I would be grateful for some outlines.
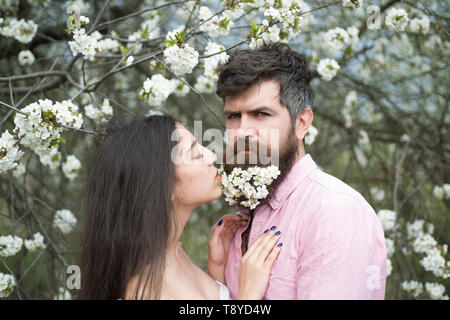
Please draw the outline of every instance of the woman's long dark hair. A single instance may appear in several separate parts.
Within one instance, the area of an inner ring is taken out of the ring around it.
[[[166,253],[173,224],[171,215],[172,207],[171,193],[175,182],[175,167],[171,157],[172,148],[177,144],[170,138],[176,127],[176,121],[170,116],[155,115],[148,117],[135,115],[131,121],[114,119],[110,121],[106,136],[99,147],[91,167],[87,188],[84,209],[85,219],[82,241],[81,266],[81,282],[80,299],[123,299],[131,279],[137,276],[139,282],[134,291],[134,299],[159,299],[160,297]]]

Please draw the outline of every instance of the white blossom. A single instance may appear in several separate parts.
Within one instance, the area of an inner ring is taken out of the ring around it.
[[[337,72],[340,68],[336,60],[332,59],[324,58],[326,59],[321,59],[318,65],[317,70],[322,79],[326,81],[330,81],[337,73]]]
[[[16,284],[16,281],[14,276],[13,275],[5,274],[0,272],[0,298],[4,298],[8,297],[14,288]]]
[[[84,28],[83,28],[73,30],[73,41],[68,42],[70,48],[74,56],[80,53],[86,59],[93,61],[95,57],[96,52],[99,51],[98,41],[95,37],[87,35]]]
[[[186,74],[191,73],[198,63],[198,52],[187,43],[179,43],[179,39],[181,35],[178,27],[176,30],[172,31],[167,34],[165,43],[167,47],[164,51],[164,58],[165,60],[171,68],[172,71],[178,76],[182,76]]]
[[[385,238],[386,245],[387,251],[387,256],[391,258],[395,251],[394,242],[393,240],[389,238]]]
[[[430,24],[429,18],[426,16],[424,15],[419,18],[412,18],[409,24],[410,31],[416,33],[421,33],[426,34],[429,32]]]
[[[436,198],[440,199],[444,199],[445,191],[444,193],[444,188],[440,186],[438,186],[436,185],[433,189],[433,194]]]
[[[100,124],[105,123],[111,119],[113,115],[113,109],[110,104],[109,99],[106,98],[99,106],[91,104],[86,105],[84,108],[86,116],[91,119],[97,124]]]
[[[31,65],[35,62],[35,58],[33,54],[30,50],[23,50],[19,52],[18,59],[20,65],[23,66],[27,65]]]
[[[393,8],[391,9],[390,9],[386,16],[385,23],[388,28],[393,29],[400,31],[404,31],[408,23],[409,18],[407,13],[404,9],[398,8]]]
[[[213,93],[215,90],[215,81],[202,75],[197,78],[197,81],[194,87],[198,92],[203,93]]]
[[[386,264],[386,276],[388,277],[391,273],[393,268],[392,265],[391,259],[388,258]]]
[[[149,105],[154,106],[158,106],[162,104],[175,89],[175,83],[166,78],[161,74],[154,74],[151,79],[147,78],[144,82],[140,94],[141,98],[143,98],[147,101]]]
[[[227,62],[229,57],[227,53],[221,51],[225,50],[225,46],[220,45],[209,41],[205,49],[204,55],[207,56],[212,54],[216,54],[214,56],[208,57],[204,59],[204,65],[205,73],[204,71],[205,76],[217,82],[218,77],[216,69],[219,64],[223,64]],[[219,55],[215,53],[221,52]]]
[[[24,241],[24,244],[27,250],[31,252],[34,252],[38,250],[42,250],[42,249],[46,248],[46,244],[44,242],[44,237],[38,232],[34,234],[33,239],[28,239]]]
[[[24,164],[23,163],[19,163],[13,171],[13,175],[15,178],[19,178],[23,176],[26,171],[26,168]]]
[[[420,282],[412,280],[413,281],[403,281],[401,284],[402,289],[410,293],[415,297],[417,298],[423,291],[423,286]]]
[[[55,295],[53,299],[54,300],[72,300],[72,297],[70,292],[67,288],[61,287],[58,290],[58,294]]]
[[[45,150],[45,152],[38,152],[39,157],[42,164],[48,167],[53,170],[59,167],[62,157],[61,152],[57,150],[59,149],[56,147]]]
[[[8,170],[16,168],[18,164],[16,163],[24,156],[24,152],[20,150],[16,138],[12,135],[11,135],[7,129],[0,137],[0,173]]]
[[[343,6],[348,7],[350,7],[357,8],[361,6],[363,2],[363,0],[343,0]]]
[[[68,155],[65,163],[62,164],[62,170],[65,175],[68,179],[73,180],[76,178],[81,167],[81,162],[73,155]]]
[[[372,197],[375,201],[380,202],[385,198],[385,194],[384,190],[381,189],[376,187],[372,187],[371,189],[370,187],[370,192]]]
[[[77,222],[76,218],[70,210],[66,209],[56,211],[53,222],[53,227],[56,227],[60,229],[62,233],[66,234],[72,231],[72,230],[75,226]]]
[[[0,236],[0,256],[3,257],[7,257],[12,256],[19,252],[21,250],[23,243],[23,239],[17,236],[7,235],[9,236]]]
[[[396,217],[396,213],[391,210],[383,209],[379,211],[377,215],[380,222],[384,230],[385,231],[389,231],[393,229],[395,225]]]
[[[14,120],[16,126],[13,132],[17,134],[21,139],[20,144],[30,148],[38,154],[48,152],[50,147],[58,146],[61,137],[61,133],[66,129],[61,126],[76,128],[80,128],[83,121],[80,113],[78,113],[78,107],[68,100],[54,103],[50,99],[45,99],[28,105],[20,110],[26,114],[16,113]]]
[[[426,290],[432,299],[437,300],[449,300],[449,298],[446,294],[445,296],[445,289],[444,285],[438,283],[434,283],[426,282],[425,285]]]
[[[31,20],[27,21],[23,19],[17,20],[15,17],[10,19],[4,19],[2,28],[0,25],[0,34],[6,37],[12,37],[24,44],[31,42],[35,35],[37,31],[38,27],[36,23]]]
[[[171,79],[173,80],[169,80],[173,83],[174,90],[173,93],[178,97],[183,97],[187,95],[190,91],[190,88],[184,82],[177,79]]]
[[[241,204],[239,205],[253,209],[261,202],[259,200],[266,198],[268,194],[267,186],[271,184],[276,179],[280,173],[277,166],[270,166],[261,168],[256,166],[251,167],[246,170],[236,167],[228,175],[222,168],[218,171],[221,178],[221,184],[225,198],[225,201],[230,205]]]
[[[311,124],[305,137],[305,144],[309,145],[313,144],[315,140],[318,133],[318,129]]]
[[[199,16],[198,14],[199,19],[205,22],[199,27],[200,31],[206,32],[210,37],[216,37],[228,34],[233,24],[231,20],[229,14],[220,17],[216,15],[212,17],[214,15],[208,7],[202,6],[199,10]]]
[[[450,277],[450,265],[445,259],[442,255],[440,250],[436,247],[431,249],[426,252],[426,256],[421,259],[420,263],[426,271],[432,272],[435,276],[444,278],[445,279]],[[447,249],[446,247],[443,248]]]

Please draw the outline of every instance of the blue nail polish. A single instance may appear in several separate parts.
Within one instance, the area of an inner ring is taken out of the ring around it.
[[[276,229],[276,226],[272,226],[270,230],[272,231]]]
[[[223,219],[221,219],[218,223],[219,226],[223,224]]]
[[[248,221],[250,220],[246,219],[243,221],[250,222]]]
[[[239,214],[235,214],[239,217],[243,217]]]
[[[269,231],[269,230],[268,229],[263,232],[266,233]]]
[[[281,243],[280,242],[277,246],[278,247],[280,247],[284,244]]]
[[[282,231],[277,231],[275,234],[275,236],[278,236],[281,232]]]

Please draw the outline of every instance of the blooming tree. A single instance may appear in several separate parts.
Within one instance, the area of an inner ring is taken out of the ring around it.
[[[338,177],[362,193],[374,208],[384,229],[389,260],[386,297],[390,299],[448,299],[450,264],[448,259],[450,188],[450,125],[447,63],[450,52],[447,2],[427,0],[416,2],[389,0],[370,1],[234,0],[205,0],[55,1],[51,0],[29,1],[0,1],[0,298],[32,298],[71,299],[66,283],[68,265],[77,264],[79,223],[82,219],[82,201],[89,151],[103,133],[105,125],[115,114],[168,112],[188,124],[201,119],[205,128],[223,128],[222,103],[215,95],[216,66],[227,61],[232,50],[257,47],[280,41],[308,57],[313,75],[312,86],[315,91],[314,122],[305,139],[307,151],[324,170]],[[194,211],[183,235],[183,246],[205,270],[209,227],[226,208],[224,199],[204,205]]]

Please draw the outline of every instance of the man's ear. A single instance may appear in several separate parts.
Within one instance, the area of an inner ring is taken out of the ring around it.
[[[306,108],[305,110],[299,113],[298,114],[295,123],[295,129],[296,137],[298,141],[302,141],[306,135],[313,120],[313,112],[310,108]]]

